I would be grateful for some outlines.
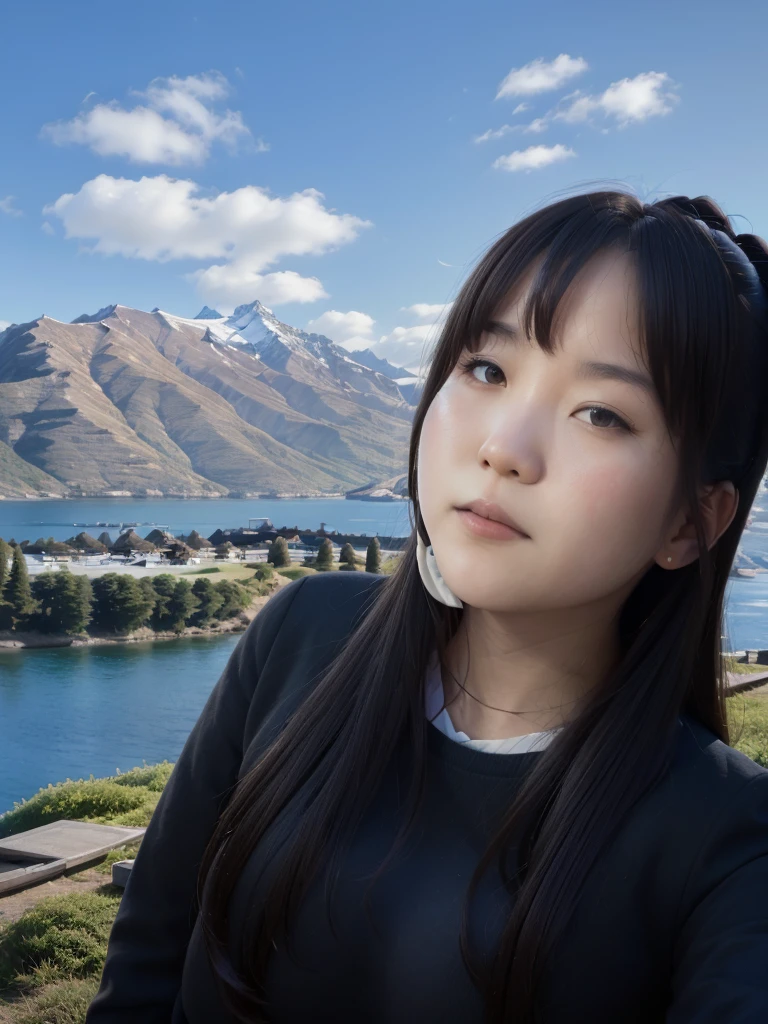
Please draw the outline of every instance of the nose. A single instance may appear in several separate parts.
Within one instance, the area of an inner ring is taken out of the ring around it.
[[[478,460],[482,466],[494,470],[499,476],[506,477],[513,476],[524,482],[530,483],[538,479],[543,470],[543,463],[540,440],[536,435],[536,428],[532,418],[527,416],[518,408],[514,414],[505,416],[502,420],[492,425],[478,450]]]

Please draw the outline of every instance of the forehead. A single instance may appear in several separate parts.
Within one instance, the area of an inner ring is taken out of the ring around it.
[[[558,305],[552,331],[554,345],[565,353],[585,355],[587,349],[599,349],[603,356],[643,358],[644,348],[640,331],[636,268],[631,255],[625,252],[607,251],[595,255],[577,274]],[[521,324],[523,312],[541,262],[541,257],[527,271],[516,287],[497,308],[492,319],[517,327]],[[535,337],[535,319],[532,330]]]

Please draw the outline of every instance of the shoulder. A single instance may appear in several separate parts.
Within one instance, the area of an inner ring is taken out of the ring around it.
[[[740,751],[726,744],[706,727],[691,716],[685,714],[681,717],[678,741],[671,770],[672,777],[681,783],[708,792],[711,797],[728,802],[744,786],[754,782],[758,790],[768,782],[768,769],[762,767]]]
[[[730,875],[735,874],[746,864],[762,864],[763,880],[768,872],[768,769],[761,767],[744,754],[723,742],[708,729],[690,716],[684,715],[681,720],[679,738],[672,766],[658,793],[665,807],[664,820],[666,840],[671,840],[678,853],[687,848],[689,853],[687,877],[681,900],[682,907],[690,900],[695,901]]]
[[[369,608],[387,577],[375,573],[330,571],[300,577],[283,586],[271,596],[252,621],[241,638],[242,646],[255,654],[258,663],[276,646],[295,652],[297,647],[314,641],[319,633],[329,639],[334,636],[342,637],[348,635]]]
[[[700,842],[714,831],[737,827],[739,819],[748,805],[762,806],[768,815],[768,770],[760,766],[743,753],[725,743],[692,716],[685,714],[681,718],[674,756],[667,775],[656,791],[656,797],[675,818],[677,827],[687,834],[692,842]]]
[[[331,571],[301,577],[292,581],[273,594],[249,625],[233,653],[234,675],[248,702],[244,732],[244,746],[250,750],[243,762],[247,765],[273,739],[289,715],[306,697],[345,642],[388,577],[372,573]],[[258,738],[257,744],[251,749],[252,742]]]

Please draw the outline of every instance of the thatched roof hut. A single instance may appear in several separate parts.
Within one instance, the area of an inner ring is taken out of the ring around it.
[[[112,551],[116,553],[126,553],[132,551],[137,551],[143,553],[148,553],[155,550],[155,545],[139,536],[133,529],[126,531],[119,536],[112,547]]]

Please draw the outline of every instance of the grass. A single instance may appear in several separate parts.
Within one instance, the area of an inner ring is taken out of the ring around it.
[[[768,665],[754,664],[750,664],[738,661],[732,657],[727,657],[724,659],[728,671],[739,674],[764,673],[768,672]]]
[[[728,715],[731,732],[731,745],[736,747],[762,766],[768,768],[768,691],[754,693],[738,693],[728,697]]]
[[[171,762],[165,761],[157,765],[138,767],[111,777],[69,780],[42,788],[29,799],[14,803],[14,808],[0,818],[0,839],[58,820],[67,819],[146,828],[173,767]]]

